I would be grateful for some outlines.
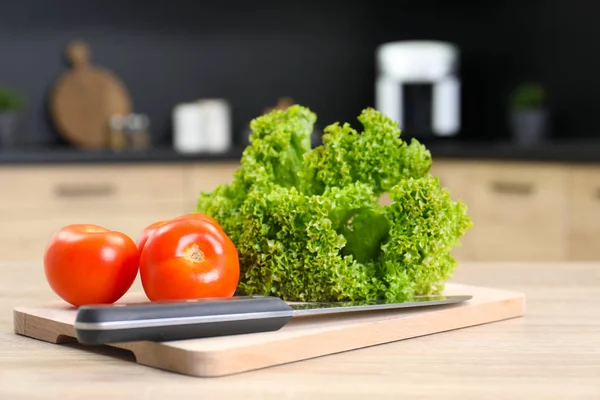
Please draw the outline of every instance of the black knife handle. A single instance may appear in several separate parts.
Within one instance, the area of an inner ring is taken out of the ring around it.
[[[198,299],[183,301],[169,301],[132,304],[92,305],[79,307],[74,325],[78,341],[83,344],[93,344],[97,345],[109,343],[139,341],[169,341],[264,332],[279,330],[290,320],[293,314],[292,308],[279,297],[238,297],[211,299]]]

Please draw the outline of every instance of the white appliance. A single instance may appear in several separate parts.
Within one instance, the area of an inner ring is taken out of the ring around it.
[[[436,41],[402,41],[382,44],[376,51],[378,71],[376,86],[376,108],[399,124],[401,130],[411,136],[455,136],[461,128],[460,116],[460,79],[458,75],[459,61],[459,51],[454,44]]]

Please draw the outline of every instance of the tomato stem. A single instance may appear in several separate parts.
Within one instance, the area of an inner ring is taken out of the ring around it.
[[[187,252],[186,256],[193,261],[197,262],[201,262],[204,261],[204,254],[200,248],[197,244],[194,244],[194,245],[190,247],[187,251]]]

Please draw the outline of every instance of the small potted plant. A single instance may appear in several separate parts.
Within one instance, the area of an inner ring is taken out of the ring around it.
[[[0,147],[8,147],[14,145],[16,142],[18,119],[22,106],[22,101],[19,95],[11,89],[4,87],[0,87]]]
[[[546,105],[546,92],[543,86],[537,83],[523,83],[516,88],[512,95],[510,113],[510,120],[514,138],[519,144],[533,144],[538,143],[544,139],[548,133],[548,111]]]

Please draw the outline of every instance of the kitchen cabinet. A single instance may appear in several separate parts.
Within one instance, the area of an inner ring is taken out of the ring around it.
[[[39,260],[50,235],[61,226],[72,223],[93,223],[120,230],[133,237],[151,222],[194,211],[199,192],[212,190],[219,184],[231,182],[240,161],[205,161],[182,163],[113,164],[0,166],[0,182],[2,189],[0,197],[0,258],[16,260]],[[474,225],[461,240],[461,246],[454,249],[453,254],[459,261],[537,261],[600,260],[600,165],[572,165],[568,163],[554,163],[450,159],[435,158],[431,171],[450,192],[452,199],[465,202]]]
[[[194,164],[189,166],[186,170],[186,174],[185,201],[184,201],[186,209],[191,210],[195,209],[198,197],[201,192],[206,192],[214,190],[219,184],[230,183],[233,179],[235,171],[240,167],[240,162],[232,162],[210,163]]]
[[[46,245],[53,232],[65,225],[75,223],[95,224],[126,233],[135,240],[143,228],[153,221],[160,220],[182,214],[184,210],[180,207],[169,207],[146,209],[120,207],[114,210],[104,210],[96,212],[92,210],[82,210],[60,213],[55,212],[45,214],[40,212],[26,215],[18,213],[10,217],[3,217],[3,223],[0,232],[0,257],[12,260],[33,260],[41,262]]]
[[[566,163],[519,162],[513,161],[435,160],[431,173],[439,175],[442,184],[449,188],[453,199],[462,199],[467,205],[474,226],[462,240],[464,251],[456,252],[455,257],[461,261],[538,261],[599,260],[600,254],[597,244],[600,239],[600,165],[577,166]]]
[[[432,167],[430,172],[438,178],[441,186],[447,188],[453,201],[461,201],[467,205],[472,204],[471,198],[472,194],[470,190],[473,170],[470,164],[454,160],[444,160],[442,161],[434,160]],[[473,239],[471,230],[460,240],[460,245],[453,249],[452,254],[456,259],[473,259],[472,253],[473,247],[471,243]],[[471,212],[469,207],[469,214]]]
[[[47,212],[59,212],[97,208],[109,210],[129,205],[139,206],[180,203],[184,200],[185,170],[181,165],[96,165],[91,166],[69,165],[38,167],[30,166],[8,167],[0,168],[0,181],[3,188],[0,200],[0,212],[12,212],[16,210],[42,209]]]
[[[197,164],[115,164],[32,166],[5,166],[0,168],[0,184],[3,189],[0,198],[0,259],[41,261],[45,246],[53,232],[65,225],[75,223],[97,224],[126,233],[135,239],[145,226],[153,222],[194,211],[199,191],[211,190],[219,184],[230,181],[238,163],[215,163]]]
[[[546,261],[567,259],[567,244],[564,237],[566,230],[567,216],[566,171],[562,168],[550,165],[531,165],[520,163],[503,164],[498,163],[480,165],[473,169],[471,184],[470,208],[474,226],[470,239],[471,259],[476,260],[497,260]]]
[[[569,253],[569,259],[583,261],[600,259],[600,167],[588,166],[579,166],[571,169],[571,177],[569,191],[572,195],[569,213],[569,241],[571,245]]]

